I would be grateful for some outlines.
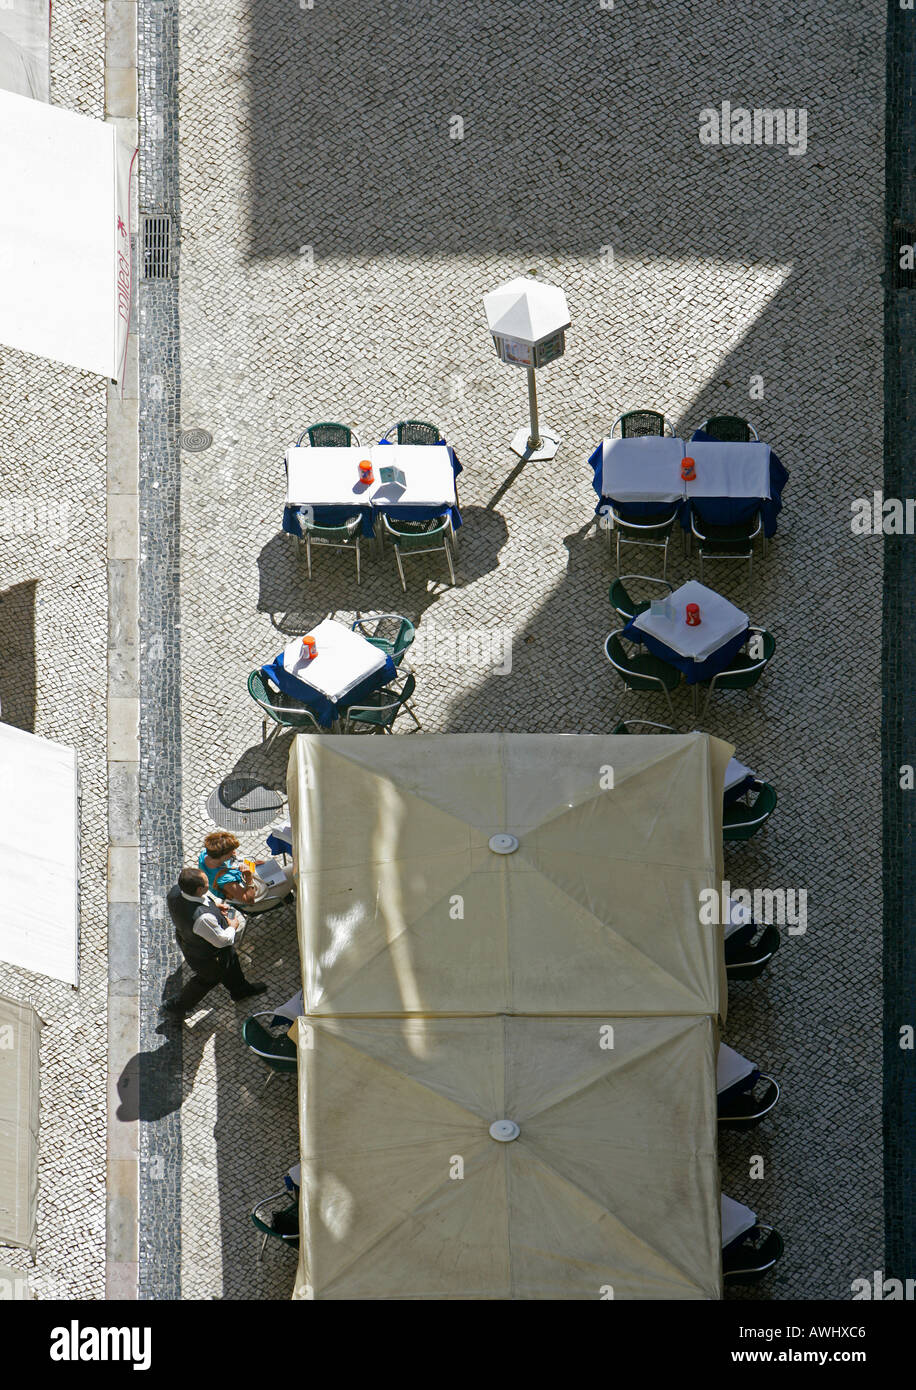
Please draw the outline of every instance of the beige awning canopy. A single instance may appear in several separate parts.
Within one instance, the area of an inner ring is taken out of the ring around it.
[[[34,1244],[37,1195],[37,1156],[39,1113],[39,1019],[30,1005],[0,997],[0,1245],[30,1247]]]
[[[295,1297],[307,1299],[716,1299],[721,1297],[719,1195],[716,1153],[715,1028],[712,1018],[624,1018],[607,1025],[594,1018],[299,1019],[302,1245]],[[504,1141],[491,1136],[491,1124],[517,1127],[517,1137]]]
[[[299,926],[306,1014],[328,1016],[479,1014],[724,1015],[726,999],[720,930],[699,923],[699,893],[722,882],[722,789],[730,746],[697,733],[682,736],[500,735],[411,736],[408,740],[300,735],[291,751],[289,789],[299,880]],[[500,853],[490,846],[494,836],[514,836],[515,852]]]

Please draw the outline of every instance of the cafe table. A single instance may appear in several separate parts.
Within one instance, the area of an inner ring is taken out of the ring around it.
[[[676,503],[682,528],[689,530],[691,502],[707,523],[714,525],[739,525],[761,512],[765,537],[773,536],[787,472],[767,443],[715,441],[698,430],[688,444],[680,438],[655,436],[603,440],[590,457],[594,487],[599,497],[598,510],[610,503],[619,508],[623,517],[634,521]],[[681,475],[682,462],[687,455],[694,460],[696,478],[686,482]]]
[[[392,659],[358,633],[330,618],[326,618],[307,635],[315,639],[316,655],[310,660],[303,651],[303,637],[294,638],[271,664],[262,667],[262,675],[283,693],[310,709],[322,727],[329,727],[337,721],[347,706],[358,703],[396,677],[397,672]]]
[[[720,594],[695,580],[689,580],[664,600],[665,612],[653,613],[651,608],[631,619],[622,630],[623,637],[640,642],[653,654],[682,672],[688,685],[694,686],[694,704],[696,708],[696,685],[725,670],[747,640],[749,625],[748,616]],[[687,625],[685,608],[692,603],[698,604],[700,621],[698,626]]]
[[[303,512],[317,525],[341,525],[354,514],[361,517],[363,535],[373,537],[378,516],[383,513],[396,520],[429,520],[448,513],[454,530],[461,525],[455,480],[462,467],[450,445],[442,443],[434,445],[379,444],[368,449],[357,447],[290,447],[286,452],[287,494],[282,530],[301,537],[300,517]],[[359,463],[367,460],[372,463],[373,481],[367,484],[360,478]]]

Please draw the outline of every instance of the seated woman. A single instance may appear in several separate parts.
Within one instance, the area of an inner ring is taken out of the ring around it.
[[[283,875],[283,883],[269,885],[254,872],[254,868],[268,861],[262,860],[238,860],[236,856],[240,843],[237,837],[226,831],[217,831],[206,836],[204,842],[205,848],[199,855],[198,866],[207,876],[211,892],[227,901],[238,904],[247,913],[256,913],[274,907],[289,896],[295,882],[295,866],[278,867]]]

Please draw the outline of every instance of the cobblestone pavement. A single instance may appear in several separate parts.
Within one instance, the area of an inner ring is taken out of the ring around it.
[[[588,454],[621,409],[647,403],[665,410],[685,433],[715,410],[748,414],[791,471],[777,537],[750,590],[740,565],[710,567],[706,577],[776,634],[778,651],[757,698],[721,694],[707,723],[781,793],[773,823],[752,844],[727,850],[726,871],[734,885],[807,887],[810,899],[808,934],[787,938],[770,973],[731,992],[727,1040],[779,1077],[785,1092],[777,1112],[755,1135],[722,1137],[723,1187],[781,1229],[788,1248],[776,1274],[752,1297],[848,1298],[851,1279],[882,1266],[880,866],[880,541],[850,538],[849,502],[881,479],[883,14],[851,5],[761,5],[739,25],[718,3],[602,8],[569,0],[543,6],[342,3],[302,10],[287,1],[181,0],[180,99],[182,427],[212,431],[212,449],[183,456],[181,503],[181,741],[185,860],[209,827],[205,798],[229,771],[250,771],[282,787],[285,745],[264,759],[258,713],[246,694],[247,673],[327,612],[400,611],[443,634],[510,629],[512,674],[425,654],[416,660],[418,713],[426,730],[609,731],[623,712],[666,720],[664,703],[620,692],[603,658],[611,569],[605,537],[595,534]],[[259,1268],[248,1208],[274,1189],[296,1153],[295,1088],[283,1077],[270,1083],[241,1043],[239,1010],[221,998],[184,1035],[180,1273],[184,1297],[288,1297],[294,1276],[290,1258],[271,1246]],[[280,526],[284,448],[310,420],[343,419],[370,441],[404,415],[436,420],[464,461],[458,586],[444,586],[437,560],[414,560],[402,595],[391,556],[370,556],[358,589],[351,556],[319,554],[313,583]],[[564,437],[556,462],[518,465],[506,442],[526,417],[524,375],[498,363],[487,336],[481,295],[506,277],[533,272],[566,288],[572,317],[566,358],[538,375],[543,419]],[[723,101],[808,108],[808,150],[700,147],[698,109]],[[294,923],[287,909],[251,929],[252,970],[278,1001],[294,991],[298,972]],[[629,552],[624,569],[657,572],[654,554]],[[694,727],[688,697],[679,694],[674,723]],[[670,578],[697,573],[674,546]],[[765,1157],[764,1181],[749,1180],[750,1155]],[[764,399],[747,399],[753,375],[764,378]]]
[[[107,656],[106,494],[106,384],[94,376],[0,347],[0,503],[8,503],[0,546],[0,697],[5,722],[77,748],[81,795],[81,973],[80,990],[0,963],[0,994],[31,1001],[41,1018],[39,1196],[35,1262],[26,1251],[0,1248],[0,1262],[28,1271],[31,1290],[41,1299],[105,1297],[107,965],[107,878],[106,660]],[[87,6],[80,0],[55,0],[51,33],[51,101],[57,105],[101,118],[104,102],[104,17],[102,5]],[[61,639],[80,659],[63,666]]]

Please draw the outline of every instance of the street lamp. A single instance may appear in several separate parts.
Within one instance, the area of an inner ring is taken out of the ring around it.
[[[539,425],[535,377],[535,370],[560,357],[565,350],[565,331],[570,325],[566,296],[562,289],[530,278],[519,277],[502,285],[483,297],[489,327],[500,360],[526,368],[528,384],[530,430],[520,429],[512,439],[510,447],[524,459],[553,459],[561,439],[555,432]]]

